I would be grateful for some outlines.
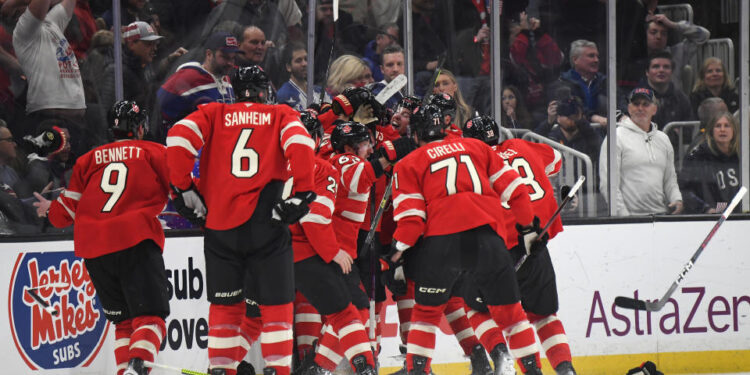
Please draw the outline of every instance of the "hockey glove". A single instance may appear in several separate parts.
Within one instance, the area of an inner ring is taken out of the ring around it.
[[[192,223],[196,225],[204,226],[205,224],[207,209],[203,198],[193,183],[188,189],[182,190],[172,185],[173,193],[173,203],[178,213]]]
[[[404,261],[403,257],[395,262],[391,260],[392,257],[397,251],[394,243],[389,253],[381,257],[380,261],[382,274],[381,277],[384,285],[395,295],[404,295],[407,291],[407,284],[405,279],[404,266]]]
[[[387,141],[383,142],[381,148],[379,149],[380,155],[391,163],[395,163],[417,148],[417,146],[411,138],[406,137],[402,137],[392,141]]]
[[[633,368],[628,371],[627,375],[663,375],[663,373],[658,370],[653,362],[649,361],[645,361],[640,367]]]
[[[290,225],[295,223],[298,221],[309,212],[309,204],[313,202],[317,196],[315,192],[308,191],[294,193],[296,194],[284,200],[278,201],[274,206],[272,212],[272,221],[273,221],[279,224]]]
[[[373,128],[379,122],[378,118],[374,116],[372,106],[368,103],[367,103],[360,106],[356,111],[353,117],[353,121],[361,123],[369,128]]]
[[[527,255],[531,255],[531,253],[537,251],[546,246],[547,240],[549,236],[546,234],[541,238],[538,237],[542,230],[540,226],[540,219],[535,216],[531,225],[525,227],[518,224],[515,225],[518,233],[518,241],[520,245],[523,245]]]
[[[335,114],[339,115],[343,114],[347,116],[352,116],[363,104],[370,103],[373,99],[372,93],[367,88],[361,87],[355,88],[347,88],[340,94],[333,98],[332,109]]]

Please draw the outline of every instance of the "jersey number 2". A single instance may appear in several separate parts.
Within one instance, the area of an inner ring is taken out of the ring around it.
[[[101,211],[104,212],[111,212],[111,211],[122,195],[126,186],[128,170],[127,166],[121,162],[113,162],[105,167],[100,184],[102,191],[110,195],[109,199],[106,202]],[[112,180],[112,174],[116,172],[116,178],[113,184]]]
[[[247,148],[246,146],[253,131],[251,128],[244,128],[241,132],[233,150],[232,155],[231,172],[235,177],[242,178],[251,178],[258,172],[259,156],[257,152],[252,148]]]

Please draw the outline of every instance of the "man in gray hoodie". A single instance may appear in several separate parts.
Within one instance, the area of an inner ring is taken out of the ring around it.
[[[615,161],[619,167],[619,176],[614,176],[619,182],[615,197],[616,207],[614,215],[619,216],[660,214],[668,213],[678,214],[683,211],[682,197],[678,186],[674,163],[674,152],[667,135],[658,130],[657,125],[651,121],[658,108],[653,91],[647,88],[636,88],[628,95],[628,116],[623,117],[616,130],[617,149]],[[602,145],[599,162],[600,190],[607,199],[608,180],[607,178],[608,158],[605,139]]]

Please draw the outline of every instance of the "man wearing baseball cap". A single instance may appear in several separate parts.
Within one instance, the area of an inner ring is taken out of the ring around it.
[[[628,114],[621,119],[616,130],[617,149],[615,162],[619,165],[619,187],[614,198],[616,205],[615,215],[622,216],[660,214],[680,214],[683,210],[682,197],[678,186],[674,164],[674,151],[667,135],[658,129],[657,125],[651,121],[658,108],[653,91],[647,88],[638,87],[632,90],[628,97]],[[607,157],[606,138],[602,145],[599,162],[600,190],[607,198],[608,181],[607,176]]]
[[[239,51],[239,44],[236,37],[226,32],[215,32],[208,37],[204,44],[204,59],[202,63],[196,62],[190,62],[180,65],[175,72],[161,87],[157,93],[162,119],[162,126],[153,128],[155,138],[163,143],[168,129],[176,122],[196,110],[198,105],[211,102],[234,103],[235,97],[228,74],[235,67],[235,57]]]

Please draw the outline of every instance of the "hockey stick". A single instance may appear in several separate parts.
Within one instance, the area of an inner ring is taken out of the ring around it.
[[[566,196],[565,197],[561,204],[558,207],[537,237],[537,241],[543,237],[554,222],[560,214],[563,208],[572,200],[576,193],[582,185],[585,180],[585,176],[581,175],[577,181],[567,194],[562,194]],[[515,271],[518,271],[527,259],[529,255],[525,253],[515,264]]]
[[[339,14],[338,10],[338,6],[339,0],[333,0],[332,4],[333,10],[333,38],[330,52],[326,70],[319,97],[319,104],[322,105],[325,97],[326,90],[327,84],[327,80],[329,76],[330,68],[332,63],[336,42],[336,24]]]
[[[148,361],[144,361],[144,366],[151,368],[157,368],[174,371],[186,375],[209,375],[209,374],[202,372],[170,366],[156,363]]]
[[[376,264],[380,264],[377,260],[377,256],[372,246],[374,239],[377,226],[381,219],[388,201],[391,197],[393,179],[391,178],[387,186],[376,213],[371,222],[370,229],[365,239],[363,246],[364,249],[370,251],[371,255],[370,269],[371,273],[371,286],[369,306],[369,337],[371,341],[376,340],[375,304],[376,275]]]
[[[423,99],[422,104],[425,105],[429,96],[432,92],[439,76],[441,72],[447,56],[447,50],[439,57],[438,61],[438,65],[434,72],[430,82],[430,86],[428,88],[425,92]]]
[[[700,255],[719,228],[729,216],[745,194],[747,193],[747,188],[742,186],[735,195],[732,200],[701,244],[689,260],[685,265],[663,297],[655,301],[639,300],[632,298],[620,296],[615,298],[615,304],[620,307],[631,309],[651,311],[658,311],[662,309],[678,286],[684,279],[686,275],[692,268]]]
[[[37,294],[38,287],[34,288],[27,288],[26,291],[39,305],[43,307],[43,309],[53,316],[56,316],[60,313],[54,308],[46,301]]]
[[[401,90],[405,86],[407,82],[407,77],[403,74],[401,74],[396,77],[390,82],[375,96],[375,100],[380,104],[383,105],[397,92]]]

